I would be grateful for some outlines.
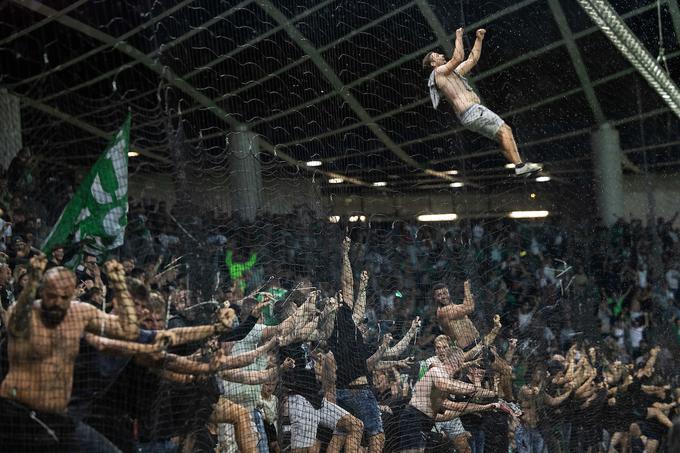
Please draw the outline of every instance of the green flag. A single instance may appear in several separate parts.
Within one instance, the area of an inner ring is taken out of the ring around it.
[[[123,244],[128,208],[128,159],[130,127],[131,118],[129,114],[121,129],[117,132],[104,153],[93,166],[65,208],[56,224],[42,245],[43,253],[49,253],[55,245],[71,243],[85,243],[88,253],[99,254],[105,251],[119,247]]]

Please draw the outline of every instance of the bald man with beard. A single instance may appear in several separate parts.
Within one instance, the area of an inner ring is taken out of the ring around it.
[[[76,284],[74,273],[63,267],[53,267],[43,275],[47,260],[43,255],[30,258],[29,279],[16,304],[7,313],[9,372],[0,386],[0,443],[3,452],[75,452],[80,451],[74,435],[75,423],[65,414],[72,390],[74,363],[79,350],[80,340],[85,331],[115,338],[135,340],[139,331],[135,308],[125,286],[123,267],[115,261],[107,262],[107,273],[118,302],[118,315],[109,315],[88,304],[73,301]],[[42,283],[42,299],[36,299],[39,283]]]

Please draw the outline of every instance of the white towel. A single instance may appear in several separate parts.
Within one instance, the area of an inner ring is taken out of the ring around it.
[[[433,106],[433,108],[437,108],[440,101],[440,95],[435,79],[435,70],[433,70],[429,78],[428,82],[428,86],[430,93],[431,99]]]

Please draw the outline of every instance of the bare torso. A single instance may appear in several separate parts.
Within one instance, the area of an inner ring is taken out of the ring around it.
[[[67,314],[61,323],[54,328],[47,328],[42,322],[40,316],[40,301],[34,301],[29,327],[29,334],[24,338],[10,336],[8,344],[9,372],[0,386],[0,397],[17,401],[35,410],[52,413],[64,413],[71,395],[73,380],[73,370],[75,359],[79,351],[79,341],[89,320],[79,302],[72,302]]]
[[[442,369],[438,367],[432,367],[415,385],[411,399],[409,404],[432,418],[434,418],[441,408],[442,402],[448,397],[448,393],[438,390],[435,384],[435,379],[438,377],[448,378],[446,372]]]
[[[520,399],[522,411],[521,419],[524,425],[531,427],[536,427],[538,423],[538,408],[541,397],[540,390],[538,387],[524,386],[520,392]]]
[[[454,71],[449,75],[436,74],[435,80],[438,88],[451,104],[456,114],[461,114],[471,106],[481,102],[479,96],[467,86],[464,80]]]
[[[438,310],[438,316],[440,327],[446,335],[455,340],[457,346],[463,349],[469,348],[467,346],[473,345],[475,341],[479,339],[479,332],[467,315],[457,319],[447,319],[440,315],[439,314],[440,308]]]

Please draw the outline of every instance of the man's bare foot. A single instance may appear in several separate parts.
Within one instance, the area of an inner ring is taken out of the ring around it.
[[[476,32],[476,37],[479,39],[483,39],[485,35],[486,31],[485,29],[478,29]]]

